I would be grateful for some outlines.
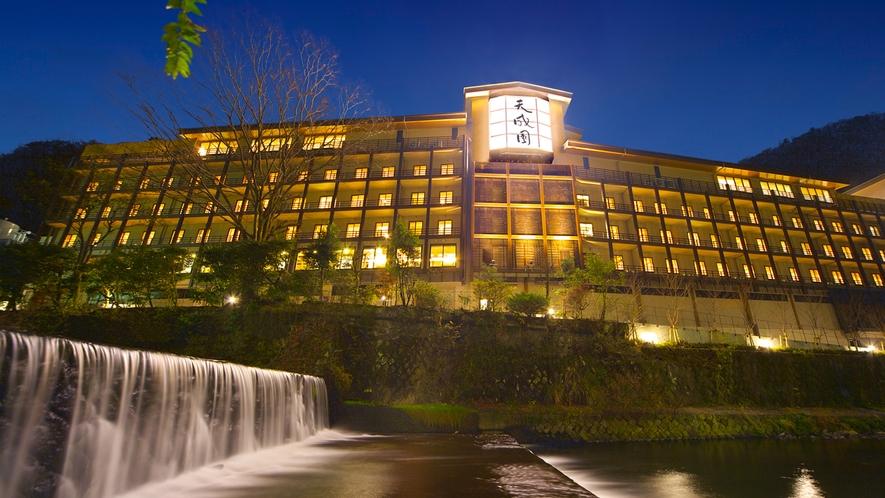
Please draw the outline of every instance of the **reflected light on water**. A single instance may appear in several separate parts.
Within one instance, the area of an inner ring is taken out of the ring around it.
[[[707,496],[699,490],[696,481],[697,477],[695,475],[677,471],[668,470],[659,472],[650,478],[649,484],[654,491],[656,496],[662,498],[699,498]]]
[[[793,489],[790,498],[821,498],[825,496],[808,469],[801,468],[795,477],[795,481],[793,484]]]

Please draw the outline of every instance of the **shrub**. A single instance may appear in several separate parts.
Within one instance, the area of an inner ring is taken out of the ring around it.
[[[509,297],[507,303],[508,309],[512,312],[530,317],[539,314],[544,314],[549,304],[548,298],[540,294],[529,292],[520,292]]]

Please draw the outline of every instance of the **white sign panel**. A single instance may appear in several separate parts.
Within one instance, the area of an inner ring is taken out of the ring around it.
[[[489,146],[490,150],[511,149],[521,149],[527,152],[535,151],[539,152],[552,153],[552,146],[549,105],[547,100],[534,97],[516,96],[500,96],[489,99],[490,118],[489,125],[490,137]]]

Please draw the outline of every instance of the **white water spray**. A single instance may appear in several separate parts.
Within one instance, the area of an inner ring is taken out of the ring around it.
[[[165,479],[227,457],[305,438],[328,426],[327,398],[324,380],[313,377],[143,351],[126,350],[56,338],[37,337],[0,331],[0,497],[31,496],[56,496],[60,498],[103,498],[113,496],[142,484]]]

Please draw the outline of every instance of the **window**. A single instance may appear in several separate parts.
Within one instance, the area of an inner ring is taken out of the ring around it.
[[[792,224],[794,228],[803,228],[803,224],[800,218],[796,217],[792,217],[791,220]]]
[[[578,206],[589,206],[590,204],[589,195],[576,195],[576,201]]]
[[[744,245],[743,240],[740,236],[735,236],[735,244],[738,249],[744,249]]]
[[[133,217],[137,216],[140,209],[140,204],[133,204],[130,209],[128,216]]]
[[[615,198],[611,197],[606,197],[605,200],[606,208],[609,209],[616,209],[616,205]]]
[[[354,178],[359,179],[364,179],[368,177],[368,168],[362,167],[361,168],[357,168],[355,169]]]
[[[767,280],[775,280],[775,275],[774,271],[772,267],[767,265],[763,267],[765,272]]]
[[[419,236],[423,235],[423,221],[410,221],[408,225],[409,231],[414,235]]]
[[[327,209],[331,208],[332,204],[332,196],[321,196],[319,199],[318,208],[321,209]]]
[[[711,213],[710,209],[705,207],[704,209],[703,207],[703,217],[706,219],[711,219],[712,216]]]
[[[717,176],[719,188],[723,190],[729,190],[745,192],[751,192],[753,191],[749,180],[742,178],[723,176]]]
[[[188,202],[184,202],[181,206],[179,212],[184,215],[190,214],[192,210],[193,204],[193,203]]]
[[[720,247],[719,237],[715,234],[710,234],[710,239],[712,247],[716,248]]]
[[[842,254],[845,259],[853,259],[853,253],[851,247],[847,246],[842,246],[841,249]]]
[[[165,203],[159,203],[154,206],[153,213],[155,215],[162,215],[163,211],[165,207]]]
[[[163,187],[173,187],[175,183],[175,178],[173,177],[168,177],[170,178],[166,178],[163,182]]]
[[[695,271],[697,275],[706,276],[707,274],[707,270],[705,262],[701,261],[695,261],[694,264],[695,267]]]
[[[616,255],[613,258],[613,262],[616,270],[624,270],[625,268],[623,257],[622,255]]]
[[[765,242],[764,239],[758,238],[756,240],[756,250],[759,251],[763,251],[761,252],[767,251],[767,247]]]
[[[880,250],[878,251],[881,261],[885,262],[885,250]]]
[[[879,227],[875,226],[871,226],[869,227],[870,233],[873,236],[879,237],[880,236],[880,232]]]
[[[439,220],[438,222],[437,235],[452,235],[452,227],[453,225],[452,220]]]
[[[110,217],[112,210],[113,209],[109,206],[104,206],[101,212],[101,218],[106,218]]]
[[[389,222],[376,222],[374,236],[379,237],[387,238],[389,233]]]
[[[828,244],[822,244],[822,249],[825,255],[829,257],[834,257],[834,252],[832,246]]]
[[[351,204],[350,202],[351,207],[362,207],[364,204],[364,195],[362,194],[355,194],[351,196]]]
[[[413,168],[413,176],[426,176],[426,172],[427,168],[426,165],[414,165]]]
[[[655,213],[660,214],[664,214],[664,215],[668,214],[668,212],[666,204],[664,204],[654,203]]]
[[[267,211],[269,204],[270,199],[266,198],[267,199],[262,199],[261,203],[262,211]]]
[[[189,181],[189,186],[196,186],[200,184],[201,178],[200,176],[192,176]]]
[[[793,198],[794,194],[792,190],[789,185],[785,184],[776,183],[764,181],[760,183],[763,195],[772,195],[784,197]]]
[[[833,202],[828,191],[821,189],[805,187],[800,187],[800,190],[803,196],[807,200],[812,200],[816,199],[822,202],[832,203]]]
[[[67,248],[73,247],[75,244],[77,239],[77,235],[75,234],[70,234],[65,236],[62,243],[62,247]]]
[[[757,224],[758,224],[758,217],[756,213],[754,212],[750,212],[749,211],[748,216],[750,223]]]
[[[727,268],[723,263],[719,262],[716,263],[717,267],[717,272],[720,277],[726,277],[727,275]]]
[[[308,176],[308,171],[304,170],[306,171],[301,171],[298,173],[296,181],[303,181],[307,180]],[[297,262],[296,265],[297,267]]]
[[[809,243],[805,242],[801,242],[800,245],[803,255],[807,255],[808,256],[812,255],[811,247]]]
[[[196,243],[201,243],[208,242],[208,238],[210,230],[200,229],[197,233],[195,240]]]
[[[143,234],[143,244],[146,245],[151,245],[156,233],[154,230],[152,230]]]
[[[777,215],[773,215],[772,217],[772,221],[775,226],[782,226],[782,222],[780,217]]]
[[[283,147],[287,146],[291,143],[291,139],[288,137],[275,137],[271,138],[263,138],[259,141],[254,139],[251,144],[251,148],[252,152],[273,152],[280,151]]]
[[[198,150],[200,156],[225,154],[236,151],[237,147],[236,144],[230,144],[223,141],[208,141],[201,144]]]
[[[89,182],[86,187],[86,191],[93,192],[98,190],[99,186],[99,182]]]
[[[430,259],[429,263],[430,267],[454,267],[457,263],[457,248],[455,244],[445,244],[441,245],[430,245]]]
[[[834,232],[844,232],[844,229],[842,223],[837,221],[832,221],[831,224],[832,228]]]
[[[274,183],[278,182],[279,178],[279,172],[270,172],[268,176],[268,182],[270,183]]]
[[[785,240],[781,240],[780,243],[781,252],[784,253],[791,253],[790,248],[788,242]]]
[[[331,134],[329,135],[314,135],[305,137],[303,146],[303,150],[331,149],[332,148],[341,148],[345,139],[345,135],[341,134]]]
[[[91,237],[90,245],[93,246],[97,246],[97,245],[101,238],[101,234],[99,233],[93,233]]]
[[[611,239],[619,240],[619,227],[615,225],[611,225],[613,226],[610,226],[610,235]]]
[[[244,199],[242,200],[238,200],[235,205],[235,212],[245,212],[248,208],[249,204],[249,200],[248,199]]]
[[[881,275],[877,273],[873,273],[872,276],[873,281],[876,286],[881,287],[883,286],[883,279]]]
[[[665,262],[666,262],[667,272],[670,273],[677,274],[679,273],[679,269],[677,261],[674,259],[666,259]]]
[[[844,284],[844,279],[840,271],[836,270],[832,270],[831,273],[832,280],[835,284],[842,285]]]
[[[392,194],[390,193],[383,193],[379,195],[378,205],[381,206],[391,206],[392,202]]]
[[[693,217],[694,215],[692,206],[687,206],[683,205],[681,208],[682,210],[682,216]]]
[[[728,214],[729,221],[734,222],[735,222],[737,218],[734,211],[732,210],[728,210],[727,214]]]
[[[654,273],[655,269],[653,259],[649,257],[644,257],[643,260],[643,268],[645,272]]]
[[[593,237],[593,227],[592,223],[579,223],[580,231],[581,236],[586,237]]]
[[[872,254],[870,249],[866,247],[862,248],[861,247],[862,254],[865,260],[872,260]]]
[[[295,259],[295,263],[294,270],[305,270],[309,269],[307,260],[306,256],[307,252],[303,250],[298,252]]]
[[[381,175],[383,178],[394,177],[395,175],[395,167],[390,166],[388,167],[383,167],[381,171]]]
[[[822,221],[818,219],[814,219],[816,220],[813,220],[813,225],[815,230],[823,231],[825,229],[824,225]]]
[[[229,228],[226,238],[226,242],[234,242],[238,240],[239,240],[239,231],[235,228]]]
[[[126,245],[128,242],[132,232],[126,231],[122,233],[119,241],[119,245]]]
[[[112,189],[116,191],[117,191],[121,190],[123,185],[123,181],[121,180],[116,181],[114,188]]]
[[[220,185],[224,184],[226,179],[225,175],[216,175],[213,180],[215,185]]]
[[[360,223],[351,223],[346,225],[346,229],[345,236],[347,238],[356,238],[360,236]]]
[[[750,265],[745,264],[743,265],[744,273],[745,277],[749,279],[751,278],[755,278],[755,273],[754,268]]]
[[[205,214],[212,213],[214,209],[214,203],[210,201],[205,205],[204,212]]]
[[[634,200],[634,211],[639,212],[644,212],[644,208],[643,201],[639,200]]]
[[[314,224],[313,239],[318,239],[324,237],[328,229],[328,224]]]
[[[810,277],[812,282],[818,283],[822,282],[819,270],[815,269],[810,269],[809,271]]]
[[[852,272],[851,275],[853,283],[856,285],[862,286],[863,284],[863,280],[860,273],[858,272]]]
[[[363,253],[361,261],[361,268],[366,269],[383,268],[386,264],[386,247],[367,247],[363,249]]]
[[[673,239],[672,232],[669,230],[660,230],[660,235],[662,242],[665,242],[669,244],[673,244]]]
[[[148,188],[150,183],[150,179],[149,178],[145,178],[140,181],[139,186],[140,189],[146,189]]]
[[[439,204],[452,204],[453,200],[453,191],[441,191],[440,194],[439,200]]]
[[[700,246],[701,245],[700,240],[700,234],[694,231],[691,235],[693,244],[696,246]]]
[[[83,208],[78,208],[75,213],[74,219],[84,219],[87,217],[88,213],[87,209]]]
[[[297,234],[297,226],[293,225],[290,225],[286,227],[285,238],[287,240],[293,240],[296,238]]]
[[[185,230],[181,230],[173,231],[173,232],[172,236],[170,240],[170,244],[176,244],[181,243],[185,233]]]
[[[292,202],[291,209],[294,210],[299,210],[302,208],[302,204],[303,200],[302,197],[295,197]]]
[[[454,165],[450,163],[451,164],[442,164],[441,167],[440,171],[440,175],[453,175],[454,173]]]
[[[325,180],[335,180],[337,177],[337,170],[332,169],[328,169],[324,171],[323,178]]]
[[[411,205],[422,205],[424,204],[425,194],[424,192],[414,192],[412,193],[411,194]]]
[[[852,229],[855,234],[862,235],[863,233],[862,227],[858,224],[852,224]]]
[[[789,270],[790,276],[792,281],[797,282],[800,280],[799,274],[795,267],[790,267]]]
[[[648,232],[647,228],[640,227],[639,229],[638,227],[638,237],[640,242],[648,242],[649,240]]]

